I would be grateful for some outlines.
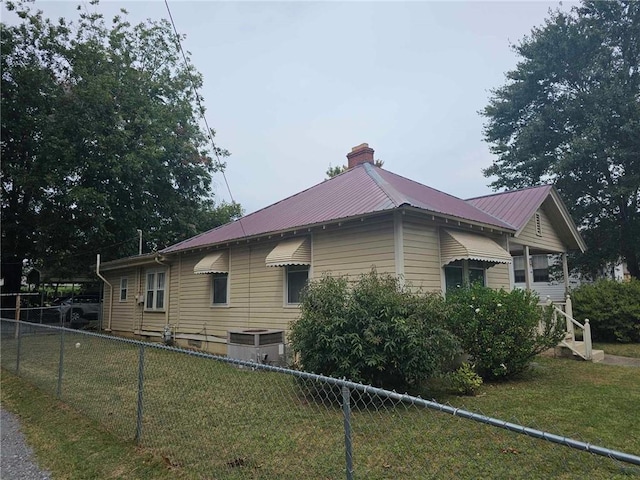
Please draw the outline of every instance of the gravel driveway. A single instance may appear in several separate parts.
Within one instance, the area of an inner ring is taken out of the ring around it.
[[[0,478],[3,480],[51,480],[50,473],[41,470],[36,463],[31,448],[26,444],[24,436],[20,430],[18,418],[10,412],[0,409]]]

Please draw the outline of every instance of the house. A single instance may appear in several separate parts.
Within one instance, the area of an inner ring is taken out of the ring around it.
[[[115,260],[97,265],[105,284],[103,324],[111,331],[134,336],[157,337],[170,332],[179,344],[190,343],[215,353],[226,354],[228,333],[238,330],[284,330],[298,317],[300,292],[308,279],[316,279],[327,273],[356,277],[374,267],[380,272],[397,275],[417,288],[441,292],[470,281],[480,281],[491,288],[514,288],[513,255],[524,257],[526,265],[533,255],[551,253],[563,255],[571,249],[584,250],[584,244],[555,189],[547,186],[468,200],[460,199],[375,166],[373,149],[363,143],[348,154],[348,171],[249,215],[154,253]],[[524,269],[525,285],[532,286],[536,270]]]

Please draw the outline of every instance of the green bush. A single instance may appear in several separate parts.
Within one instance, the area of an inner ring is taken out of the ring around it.
[[[539,307],[537,296],[529,291],[517,289],[510,292],[503,290],[498,291],[477,285],[447,293],[447,302],[450,311],[449,324],[450,328],[461,340],[463,350],[469,355],[477,373],[486,380],[506,378],[520,373],[526,369],[531,359],[537,354],[558,344],[563,336],[562,322],[554,322],[549,308]],[[543,332],[539,331],[540,321],[544,326]]]
[[[633,279],[628,282],[619,282],[611,280],[601,280],[591,284],[585,284],[574,290],[572,294],[574,318],[582,323],[588,318],[591,326],[592,338],[597,341],[607,342],[612,341],[623,343],[640,342],[640,280]]]
[[[411,390],[427,378],[440,375],[460,351],[457,340],[446,328],[445,303],[440,295],[415,293],[401,285],[398,279],[389,275],[379,275],[373,270],[351,285],[346,278],[326,276],[308,285],[302,295],[300,319],[291,324],[290,339],[293,350],[299,355],[301,366],[307,371],[342,378],[386,388]]]
[[[479,376],[474,370],[473,366],[465,362],[456,371],[447,374],[447,379],[450,385],[451,390],[458,394],[467,395],[475,395],[483,383],[482,377]]]

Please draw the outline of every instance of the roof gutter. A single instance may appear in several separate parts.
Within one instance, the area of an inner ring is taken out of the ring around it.
[[[112,284],[108,282],[108,281],[100,272],[100,254],[97,254],[96,267],[96,273],[98,277],[102,280],[110,287],[109,308],[108,325],[106,331],[111,332],[112,315],[113,307],[113,288]]]

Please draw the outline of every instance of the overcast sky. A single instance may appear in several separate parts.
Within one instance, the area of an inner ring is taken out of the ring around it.
[[[328,165],[343,165],[351,147],[367,141],[386,169],[464,199],[491,192],[481,171],[493,162],[487,145],[482,139],[483,118],[477,113],[487,104],[491,89],[503,85],[506,72],[516,66],[517,58],[510,47],[547,19],[549,8],[567,10],[576,3],[555,1],[525,2],[201,2],[170,0],[169,4],[178,31],[188,36],[182,45],[192,53],[192,61],[204,77],[203,91],[209,125],[217,130],[217,143],[231,152],[226,173],[234,198],[250,213],[323,181]],[[169,17],[164,2],[102,1],[97,10],[110,18],[121,8],[127,8],[131,22]],[[39,1],[35,4],[50,17],[77,18],[76,2]],[[214,175],[214,188],[218,199],[230,200],[221,174]],[[11,21],[2,4],[2,21]],[[83,7],[93,11],[94,7],[85,2]]]

